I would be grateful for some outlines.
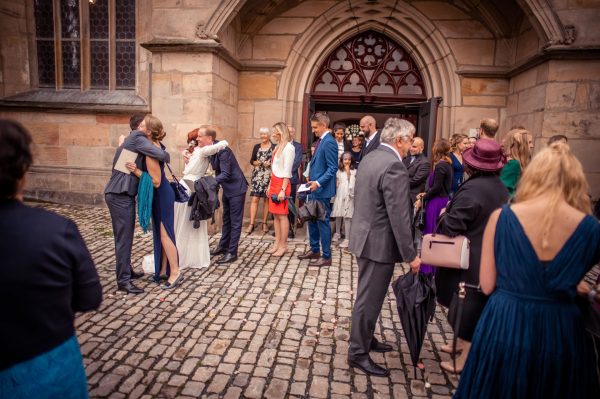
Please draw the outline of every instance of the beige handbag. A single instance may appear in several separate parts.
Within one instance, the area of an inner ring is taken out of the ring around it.
[[[469,267],[469,250],[470,244],[469,239],[464,236],[449,237],[445,235],[433,233],[424,235],[422,240],[421,255],[421,259],[422,263],[440,267],[467,270]]]

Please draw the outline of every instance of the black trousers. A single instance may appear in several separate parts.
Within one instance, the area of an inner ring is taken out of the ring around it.
[[[380,263],[372,261],[368,259],[357,257],[358,269],[359,269],[357,295],[352,314],[352,323],[350,341],[348,353],[348,358],[359,359],[368,356],[375,329],[376,323],[378,318],[393,275],[394,267],[394,263]]]
[[[120,286],[128,284],[130,280],[132,267],[131,264],[131,259],[135,222],[136,201],[134,197],[127,194],[120,194],[106,193],[105,198],[109,211],[111,217],[115,244],[116,270],[117,283]]]
[[[222,236],[218,247],[227,250],[227,252],[235,256],[237,256],[238,247],[241,235],[243,219],[243,215],[245,200],[245,194],[233,197],[226,197],[224,194],[222,198],[223,214],[223,219]]]

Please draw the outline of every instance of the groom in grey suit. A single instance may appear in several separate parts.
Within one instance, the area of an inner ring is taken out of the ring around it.
[[[402,160],[410,147],[415,128],[409,121],[391,117],[386,122],[381,134],[381,144],[361,161],[356,178],[354,203],[355,207],[350,234],[349,250],[356,255],[359,270],[357,294],[352,315],[352,325],[348,359],[349,365],[360,369],[369,375],[380,376],[387,376],[389,371],[373,362],[369,355],[369,351],[382,352],[392,351],[392,346],[377,341],[374,337],[375,326],[393,274],[395,262],[407,262],[415,273],[419,271],[420,261],[414,248],[411,230],[411,208],[409,198],[409,177]]]

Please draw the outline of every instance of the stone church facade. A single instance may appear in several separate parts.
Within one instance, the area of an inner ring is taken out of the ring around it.
[[[218,136],[229,141],[248,177],[252,172],[248,162],[260,128],[282,120],[296,127],[296,139],[307,145],[312,138],[307,123],[311,111],[328,111],[333,119],[351,124],[366,113],[375,115],[379,124],[389,116],[399,115],[416,123],[419,134],[428,141],[477,128],[480,119],[490,117],[500,121],[500,139],[512,126],[523,126],[534,134],[536,148],[542,148],[551,135],[564,134],[584,166],[595,200],[600,196],[600,115],[600,30],[597,26],[600,4],[597,0],[451,0],[445,1],[385,0],[0,0],[0,117],[17,119],[31,130],[34,139],[35,163],[28,179],[27,194],[35,199],[103,205],[102,191],[110,173],[111,161],[120,135],[128,131],[128,117],[135,112],[151,112],[162,120],[168,133],[165,142],[172,155],[174,170],[182,170],[181,150],[185,148],[187,132],[203,124],[216,126]]]

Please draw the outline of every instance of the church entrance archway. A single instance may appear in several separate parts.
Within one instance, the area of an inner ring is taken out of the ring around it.
[[[378,129],[382,127],[386,119],[393,116],[408,120],[416,126],[418,135],[425,140],[426,150],[430,148],[435,137],[435,126],[437,107],[441,101],[440,97],[427,98],[422,76],[416,64],[405,49],[387,36],[374,30],[367,30],[347,40],[331,52],[322,63],[312,83],[311,90],[304,98],[304,111],[303,119],[307,125],[302,139],[306,149],[314,139],[310,130],[309,118],[314,112],[321,111],[327,112],[331,119],[331,127],[338,121],[354,127],[351,131],[356,132],[355,126],[362,116],[369,114],[376,118]]]

